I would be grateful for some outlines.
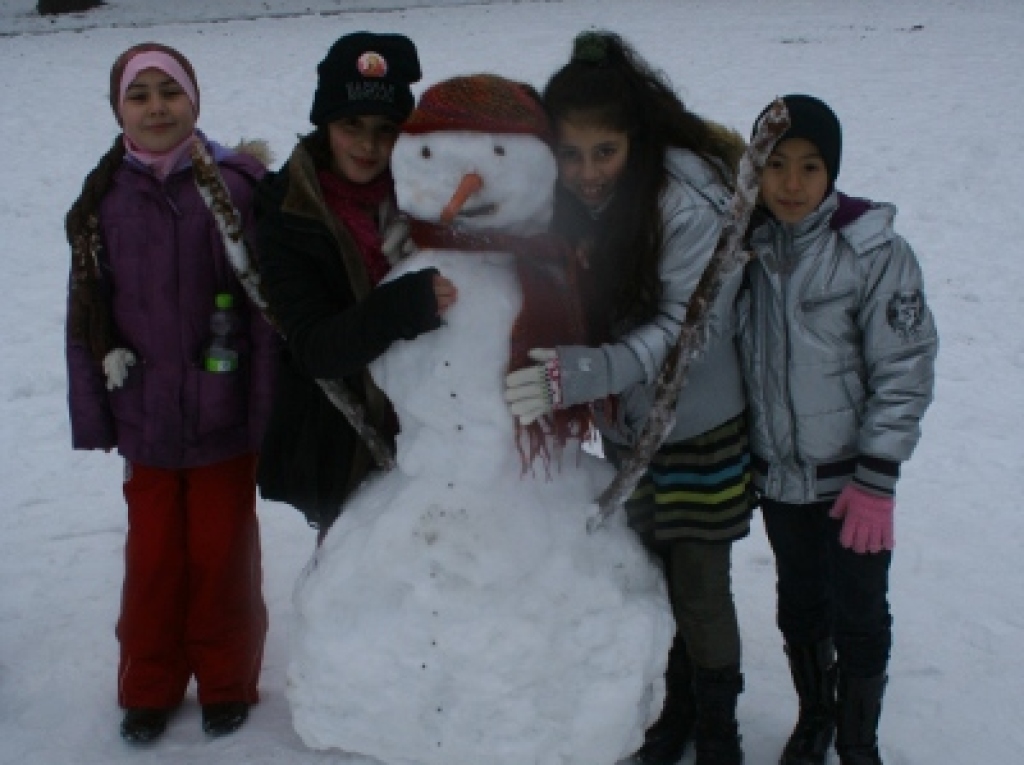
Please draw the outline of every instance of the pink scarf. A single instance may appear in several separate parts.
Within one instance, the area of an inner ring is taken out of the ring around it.
[[[376,216],[382,203],[393,196],[393,182],[390,172],[384,172],[376,179],[367,184],[355,184],[327,170],[318,170],[317,177],[324,194],[326,204],[331,211],[347,228],[357,244],[372,285],[376,286],[391,268],[381,249],[382,243]]]
[[[153,172],[159,179],[163,180],[180,166],[184,166],[186,157],[196,136],[195,131],[176,146],[166,152],[150,152],[139,147],[124,134],[123,139],[126,154],[130,156]]]

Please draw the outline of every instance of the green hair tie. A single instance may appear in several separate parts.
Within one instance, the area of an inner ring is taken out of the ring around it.
[[[608,46],[607,39],[601,33],[590,31],[579,33],[574,41],[572,57],[573,60],[591,64],[603,64],[607,61]]]

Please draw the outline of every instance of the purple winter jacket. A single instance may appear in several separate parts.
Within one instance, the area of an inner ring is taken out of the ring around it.
[[[259,449],[271,405],[280,342],[273,330],[246,297],[227,260],[214,219],[198,193],[190,167],[176,171],[163,181],[127,157],[101,204],[102,272],[110,297],[117,344],[131,350],[137,359],[122,387],[108,392],[103,371],[85,346],[66,338],[72,442],[75,449],[106,449],[114,447],[129,461],[169,469],[203,466]],[[217,292],[231,292],[242,324],[239,333],[240,366],[236,372],[212,373],[204,370],[201,357],[210,340],[210,320]],[[209,143],[209,147],[249,231],[252,224],[252,186],[266,171],[258,159]]]

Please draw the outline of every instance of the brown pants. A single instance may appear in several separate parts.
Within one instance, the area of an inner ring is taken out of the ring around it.
[[[695,666],[704,669],[716,669],[741,665],[741,647],[738,621],[731,586],[731,542],[711,543],[696,541],[676,541],[658,547],[657,554],[663,561],[670,596],[678,631]]]
[[[262,578],[258,522],[255,510],[255,455],[249,454],[207,466],[172,471],[129,463],[124,487],[129,523],[125,549],[126,566],[121,611],[116,630],[120,645],[118,700],[123,707],[171,708],[181,703],[191,676],[196,676],[200,704],[236,701],[255,703],[268,617],[262,594]]]

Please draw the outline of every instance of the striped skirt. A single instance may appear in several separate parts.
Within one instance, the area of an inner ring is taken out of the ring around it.
[[[754,500],[751,479],[751,463],[745,413],[695,438],[664,445],[656,454],[626,506],[629,524],[646,543],[662,543],[676,540],[731,541],[748,535]]]

